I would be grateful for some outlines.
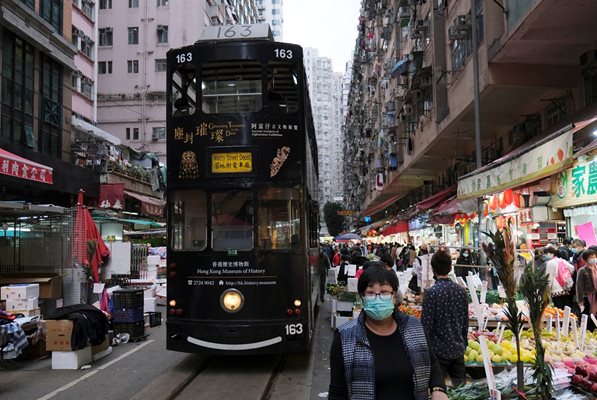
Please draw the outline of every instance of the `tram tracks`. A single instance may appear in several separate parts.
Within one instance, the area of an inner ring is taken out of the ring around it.
[[[214,356],[204,357],[201,364],[197,366],[171,395],[166,398],[170,400],[198,400],[218,398],[229,398],[253,400],[270,400],[277,379],[283,371],[288,355],[267,355],[265,356]]]

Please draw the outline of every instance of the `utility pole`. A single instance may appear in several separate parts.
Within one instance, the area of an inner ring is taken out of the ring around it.
[[[470,0],[471,4],[471,17],[472,43],[473,53],[472,51],[473,71],[474,111],[475,154],[476,162],[476,170],[482,168],[481,137],[480,110],[479,68],[478,51],[478,26],[477,21],[476,0]],[[478,220],[478,226],[476,232],[478,244],[473,242],[473,246],[481,247],[481,240],[480,236],[481,228],[481,221],[483,217],[483,200],[480,196],[477,200]]]

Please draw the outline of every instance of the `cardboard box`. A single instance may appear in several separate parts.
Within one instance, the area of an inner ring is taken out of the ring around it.
[[[36,308],[32,310],[12,310],[8,311],[16,315],[18,314],[22,314],[25,318],[26,317],[40,316],[41,314],[40,308]]]
[[[84,365],[91,364],[92,360],[92,351],[90,346],[88,346],[83,349],[75,351],[52,351],[52,369],[78,369]]]
[[[97,345],[91,346],[92,351],[92,355],[94,355],[104,351],[110,347],[110,342],[109,337],[110,336],[106,335],[105,339],[101,344]]]
[[[62,298],[62,276],[56,273],[52,273],[42,272],[38,273],[34,272],[28,273],[4,273],[0,274],[0,286],[5,285],[21,283],[35,283],[39,284],[39,294],[34,296],[24,297],[25,298],[38,297],[43,299],[46,298]]]
[[[39,284],[35,283],[14,283],[10,284],[0,287],[0,292],[2,299],[9,300],[21,300],[39,297]]]
[[[26,299],[6,299],[6,311],[19,310],[32,310],[38,308],[38,297]]]
[[[47,331],[46,336],[46,348],[50,351],[65,351],[67,352],[72,350],[72,343],[73,321],[69,320],[46,320],[46,327]]]

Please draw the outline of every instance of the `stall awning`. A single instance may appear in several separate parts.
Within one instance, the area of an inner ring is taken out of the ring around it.
[[[73,115],[71,122],[74,127],[93,136],[109,142],[115,145],[121,145],[121,140],[117,137]]]
[[[164,216],[163,209],[166,201],[128,191],[124,191],[125,196],[133,198],[141,202],[141,210],[142,214],[160,217]]]
[[[422,212],[431,209],[439,203],[445,200],[451,196],[456,192],[457,186],[455,185],[441,191],[436,194],[431,196],[420,202],[416,206],[418,211]]]
[[[0,174],[33,181],[53,185],[53,168],[32,161],[2,149],[0,149]]]
[[[462,177],[458,182],[458,200],[464,200],[484,196],[508,189],[524,185],[552,175],[571,165],[573,160],[572,156],[573,150],[573,134],[591,123],[596,122],[597,118],[578,122],[551,134],[536,142],[526,144],[501,158],[473,172]]]
[[[400,233],[408,232],[408,221],[396,221],[383,230],[381,233],[384,236]]]
[[[393,204],[393,203],[405,195],[403,194],[400,194],[393,196],[379,204],[370,207],[361,212],[361,215],[365,216],[369,216],[381,211]]]
[[[394,78],[399,75],[402,74],[407,71],[409,60],[407,59],[403,59],[405,60],[400,60],[396,63],[392,69],[391,73],[391,77]]]

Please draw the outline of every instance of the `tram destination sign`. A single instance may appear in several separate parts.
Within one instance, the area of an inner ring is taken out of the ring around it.
[[[269,24],[265,23],[260,24],[225,25],[212,26],[204,28],[198,41],[197,42],[209,41],[232,40],[253,40],[266,39],[273,40],[273,36]]]
[[[211,157],[211,173],[245,173],[252,172],[253,168],[252,159],[252,152],[231,152],[229,153],[214,153]]]

